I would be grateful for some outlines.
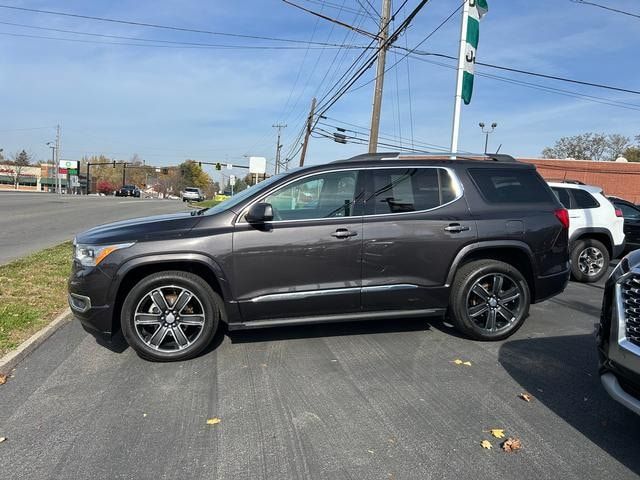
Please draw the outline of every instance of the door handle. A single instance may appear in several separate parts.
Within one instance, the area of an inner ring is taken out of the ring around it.
[[[445,231],[452,233],[458,233],[469,230],[469,227],[467,226],[462,225],[458,224],[450,224],[449,226],[445,227],[444,228]]]
[[[357,235],[357,232],[342,228],[338,229],[333,233],[330,235],[336,238],[345,238],[352,237]]]

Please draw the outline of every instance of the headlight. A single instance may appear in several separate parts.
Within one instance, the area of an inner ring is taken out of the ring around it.
[[[110,245],[88,245],[76,244],[74,250],[74,259],[78,261],[85,266],[97,266],[110,254],[114,251],[132,246],[136,242],[129,242],[131,243],[126,243]]]

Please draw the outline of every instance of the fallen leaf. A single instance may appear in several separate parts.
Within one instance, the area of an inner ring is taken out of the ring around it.
[[[522,447],[520,440],[516,438],[509,437],[506,441],[502,443],[501,447],[505,452],[509,452],[511,453],[521,449]]]
[[[4,374],[0,374],[0,385],[5,384],[7,380],[8,376]]]
[[[490,441],[486,440],[482,440],[481,444],[482,448],[487,449],[491,449],[492,447],[492,445]]]
[[[459,359],[456,359],[452,362],[455,363],[456,365],[460,365],[464,362],[463,361]]]
[[[462,365],[468,366],[472,366],[472,363],[470,361],[466,361],[462,363],[464,364]]]
[[[490,432],[493,437],[498,438],[505,438],[504,429],[491,429]]]
[[[147,417],[147,413],[143,413],[143,417]]]
[[[371,454],[372,454],[376,453],[372,450],[368,449],[367,452]]]
[[[0,437],[0,443],[4,442],[5,440],[6,442],[6,437]]]
[[[531,402],[533,398],[533,397],[531,394],[527,393],[521,393],[520,395],[519,393],[519,398],[520,398],[527,402]]]
[[[206,424],[210,425],[214,425],[220,423],[221,421],[221,419],[217,417],[215,417],[213,418],[207,419]]]

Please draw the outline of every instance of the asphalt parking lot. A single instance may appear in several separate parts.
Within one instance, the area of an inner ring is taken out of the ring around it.
[[[110,197],[59,195],[54,194],[0,191],[0,265],[35,251],[72,239],[75,234],[96,225],[130,218],[183,211],[188,208],[181,201]]]
[[[640,419],[610,399],[600,386],[592,327],[599,317],[602,286],[571,283],[563,295],[532,308],[531,317],[514,337],[499,343],[479,343],[460,338],[443,321],[396,320],[275,329],[219,335],[214,345],[203,356],[183,363],[147,363],[120,342],[108,349],[100,345],[74,321],[60,330],[18,367],[10,381],[0,388],[0,435],[8,438],[0,446],[0,470],[3,478],[116,479],[168,478],[267,479],[520,479],[639,478]],[[505,453],[487,431],[493,428],[503,428],[506,435],[520,438],[523,448],[516,453]],[[495,448],[487,451],[479,446],[482,439],[491,440]],[[529,404],[517,396],[526,391],[535,398]],[[471,362],[471,366],[454,364],[455,358]],[[220,418],[217,425],[206,425],[207,418]]]

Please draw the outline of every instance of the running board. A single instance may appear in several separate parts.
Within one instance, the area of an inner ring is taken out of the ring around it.
[[[430,317],[442,315],[446,312],[446,308],[436,308],[432,309],[410,310],[396,310],[369,312],[359,312],[353,313],[303,317],[274,319],[257,320],[246,322],[236,322],[228,324],[228,330],[238,330],[282,326],[287,326],[317,324],[337,322],[359,321],[402,318]]]

